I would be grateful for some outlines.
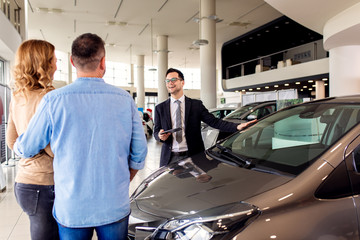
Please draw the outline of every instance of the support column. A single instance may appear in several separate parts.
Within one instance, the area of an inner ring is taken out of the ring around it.
[[[216,34],[215,21],[208,16],[215,16],[215,0],[200,0],[200,11],[201,15],[199,25],[200,23],[200,39],[204,39],[208,41],[208,45],[200,46],[200,57],[201,79],[201,89],[200,96],[206,108],[216,108],[216,43]]]
[[[359,15],[360,7],[360,3],[357,3],[342,11],[328,20],[324,26],[323,35],[324,49],[329,51],[329,96],[340,96],[360,93],[360,41],[358,37],[360,32],[360,20]]]
[[[73,82],[72,75],[72,65],[70,59],[71,54],[69,52],[68,54],[68,79],[67,84],[71,84]]]
[[[129,86],[130,84],[133,88],[134,82],[134,64],[130,64],[130,75]]]
[[[316,99],[321,99],[325,98],[325,85],[324,81],[320,80],[319,80],[315,82],[316,95]]]
[[[330,49],[329,54],[329,96],[338,96],[356,94],[360,93],[360,45],[353,45],[351,46],[343,46]]]
[[[165,101],[168,97],[168,93],[165,82],[165,75],[168,68],[168,36],[161,35],[163,36],[157,36],[157,42],[158,58],[157,56],[158,64],[158,103]]]
[[[136,89],[137,95],[137,107],[145,109],[145,98],[144,79],[144,55],[137,55],[137,91]]]

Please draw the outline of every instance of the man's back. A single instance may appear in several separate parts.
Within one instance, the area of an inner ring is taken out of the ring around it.
[[[129,167],[136,169],[142,168],[146,154],[146,141],[141,124],[140,119],[133,100],[127,92],[107,84],[100,78],[79,78],[72,84],[47,94],[39,108],[46,113],[42,115],[37,115],[38,126],[50,124],[45,130],[48,134],[54,155],[55,189],[56,194],[54,212],[55,217],[58,222],[68,227],[85,227],[102,225],[116,221],[129,214],[128,188],[129,184]]]

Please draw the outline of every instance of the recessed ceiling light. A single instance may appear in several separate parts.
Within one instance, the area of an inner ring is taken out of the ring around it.
[[[297,82],[294,84],[299,85],[300,85],[300,82]]]
[[[312,85],[312,87],[316,87],[316,85]]]
[[[287,83],[285,84],[283,85],[285,86],[289,86],[289,84]]]
[[[247,90],[243,89],[242,92],[245,92]]]
[[[307,81],[310,83],[315,82],[312,80]]]
[[[262,88],[257,88],[255,89],[260,90]]]
[[[279,85],[274,85],[275,88],[279,87],[277,86]]]
[[[324,86],[328,86],[327,82],[326,84],[325,82]]]
[[[269,86],[265,86],[265,89],[269,89]]]
[[[310,91],[314,89],[310,88],[309,88]]]
[[[324,78],[321,80],[326,81],[328,80],[328,78]]]
[[[307,88],[307,86],[303,86],[303,88]]]
[[[254,89],[249,89],[249,91],[252,91]]]

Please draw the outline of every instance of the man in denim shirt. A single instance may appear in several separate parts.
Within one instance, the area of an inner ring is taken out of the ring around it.
[[[50,143],[54,153],[55,199],[53,214],[59,225],[59,231],[61,239],[91,239],[95,228],[99,239],[126,239],[127,232],[128,218],[130,212],[129,193],[129,183],[139,169],[144,168],[144,162],[147,152],[147,144],[141,121],[133,99],[126,91],[105,83],[102,78],[105,73],[105,51],[103,39],[94,34],[87,33],[80,36],[73,42],[71,61],[77,70],[77,78],[75,82],[69,85],[51,92],[44,96],[25,133],[18,138],[14,146],[14,151],[21,157],[28,158],[37,154]]]

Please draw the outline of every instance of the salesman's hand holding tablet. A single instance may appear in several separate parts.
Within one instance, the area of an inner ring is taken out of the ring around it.
[[[177,128],[166,130],[161,129],[159,132],[158,137],[159,135],[160,140],[165,141],[170,135],[171,134],[178,131],[180,131],[183,129],[180,127],[178,128]]]
[[[160,134],[171,133],[172,133],[182,130],[182,128],[180,127],[178,128],[176,128],[167,130],[160,132]]]

